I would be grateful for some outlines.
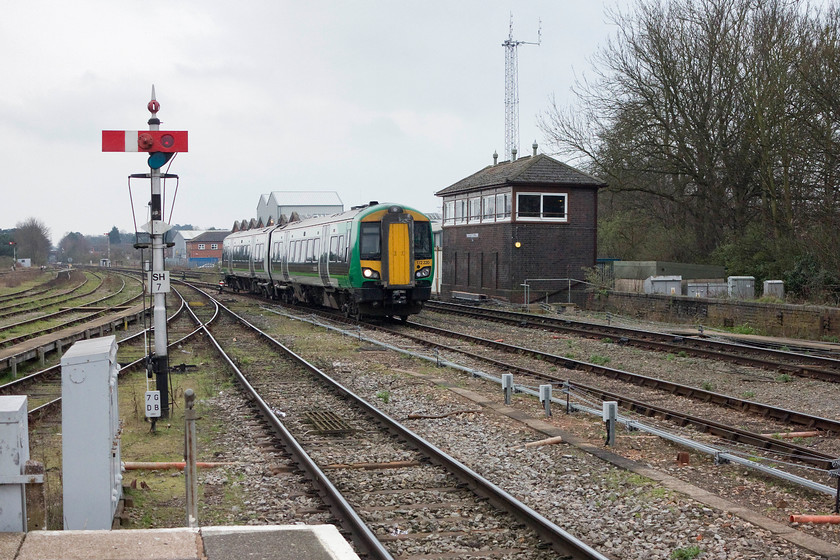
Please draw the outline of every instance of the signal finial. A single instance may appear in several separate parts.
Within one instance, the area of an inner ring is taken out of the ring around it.
[[[148,110],[151,112],[153,117],[157,115],[156,114],[160,108],[160,104],[156,101],[155,90],[154,85],[152,85],[151,99],[147,106]]]

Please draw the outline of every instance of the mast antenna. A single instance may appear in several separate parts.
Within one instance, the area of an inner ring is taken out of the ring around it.
[[[505,48],[505,154],[512,162],[514,150],[518,152],[519,142],[519,105],[518,82],[518,58],[517,47],[524,44],[540,46],[541,42],[541,19],[538,28],[538,42],[516,41],[513,37],[513,16],[511,12],[510,16],[509,37],[502,44]]]

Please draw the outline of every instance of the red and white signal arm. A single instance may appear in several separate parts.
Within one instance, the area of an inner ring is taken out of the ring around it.
[[[103,130],[102,135],[102,152],[158,152],[171,153],[188,151],[188,131],[158,131],[154,130],[140,131],[113,131]]]

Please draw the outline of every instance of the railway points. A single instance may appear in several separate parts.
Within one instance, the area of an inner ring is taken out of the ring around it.
[[[524,410],[531,410],[531,419],[527,421],[527,425],[533,427],[541,424],[543,425],[550,424],[540,418],[540,408],[528,402],[522,394],[514,397],[514,402],[512,407],[505,407],[500,404],[497,396],[494,402],[481,407],[487,410],[501,411],[503,409],[508,409],[513,418],[523,419],[525,417],[521,408],[524,404]],[[777,525],[775,526],[767,519],[762,520],[760,515],[749,522],[756,523],[760,530],[774,532],[777,536],[785,534],[786,538],[795,540],[800,539],[797,544],[801,546],[805,546],[805,550],[809,550],[816,554],[815,550],[820,546],[829,546],[821,550],[826,552],[830,551],[830,546],[814,541],[808,542],[808,536],[798,531],[794,531],[786,526]],[[390,409],[394,406],[399,406],[407,397],[403,387],[403,383],[392,384],[389,389],[391,402],[385,404],[381,397],[376,397],[374,393],[381,392],[381,389],[373,391],[372,389],[364,388],[369,392],[371,400],[380,403],[380,406],[386,409]],[[412,420],[412,426],[416,425],[428,437],[432,439],[439,438],[442,434],[435,432],[434,423],[447,421],[442,418],[435,420],[431,419],[427,420]],[[198,302],[196,296],[187,296],[188,306],[201,313],[203,318],[202,321],[207,321],[213,314],[210,305]],[[559,449],[542,451],[541,453],[549,452],[556,465],[571,465],[570,460],[564,457],[563,454],[569,454],[568,448],[563,446],[564,451],[560,451]],[[358,351],[363,359],[367,356],[370,363],[380,362],[386,363],[391,361],[380,353],[369,350],[363,349]],[[465,428],[469,423],[458,422],[466,419],[471,416],[471,423],[475,423],[488,412],[483,413],[473,413],[462,418],[457,414],[449,417],[454,421],[452,425],[461,425]],[[248,313],[254,320],[262,325],[270,325],[273,321],[265,316],[265,312],[256,311],[252,311]],[[664,488],[676,490],[679,486],[679,481],[675,479],[669,482],[666,477],[659,479],[650,478],[654,480]],[[424,385],[436,378],[430,378],[428,373],[418,373],[413,371],[411,377]],[[468,387],[459,387],[450,380],[446,380],[445,382],[451,385],[454,394],[463,396],[469,393]],[[729,508],[739,508],[738,504],[721,502],[714,506],[710,505],[708,507],[715,508],[720,507],[726,510]],[[589,445],[594,454],[595,451],[601,450],[601,446],[590,441],[582,441],[583,446]],[[452,411],[452,408],[440,410],[432,408],[427,410],[427,416],[435,416],[437,412],[446,412],[446,410]],[[620,436],[618,440],[626,442],[631,441],[645,441],[637,439],[637,436]],[[444,386],[444,377],[437,380],[433,380],[430,383],[432,389],[437,386],[442,387]],[[366,387],[366,383],[361,380],[356,380],[345,375],[345,383],[348,381],[355,384],[362,383],[361,387]],[[241,296],[234,296],[230,294],[224,294],[224,299],[232,302],[241,300]],[[506,439],[497,434],[493,434],[492,439],[500,443],[505,448],[507,444],[502,444]],[[786,555],[792,558],[809,558],[812,556],[803,556],[801,551]],[[416,370],[416,366],[412,365],[410,361],[408,362],[403,362],[403,367],[407,370]],[[488,397],[479,393],[475,393],[475,399],[487,401]],[[698,468],[694,466],[701,460],[696,457],[691,457],[691,468]],[[570,442],[574,440],[574,434],[566,432],[564,436],[564,442],[568,436]],[[409,415],[411,408],[401,408],[403,416]],[[623,459],[620,452],[619,454],[614,453],[618,465]],[[300,332],[292,337],[290,340],[302,340]],[[413,387],[412,391],[416,391],[418,386],[409,382],[405,387]],[[703,493],[701,486],[695,486],[698,495]],[[400,374],[391,374],[390,378],[395,380],[399,378]],[[350,367],[352,372],[354,367],[344,365],[338,365],[339,369]],[[749,513],[745,511],[740,513],[746,517],[744,518],[749,518]],[[466,408],[476,408],[476,402],[473,402],[472,406]],[[689,492],[688,490],[680,489],[679,492]],[[737,521],[734,526],[738,526],[742,521]],[[338,358],[341,363],[346,361],[342,358]],[[450,440],[447,445],[452,446],[453,444]],[[506,334],[502,337],[507,338],[510,336]],[[530,464],[533,469],[533,458]],[[532,435],[531,438],[542,437]],[[773,547],[780,546],[773,543]],[[369,376],[366,374],[365,379]],[[654,469],[649,472],[653,473]],[[550,338],[549,334],[546,338]],[[494,401],[491,397],[490,401]],[[484,430],[488,430],[485,426]],[[533,453],[529,451],[526,453]],[[502,459],[506,461],[509,459]]]

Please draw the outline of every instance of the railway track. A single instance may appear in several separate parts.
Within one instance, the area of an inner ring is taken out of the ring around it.
[[[126,288],[124,277],[121,287],[114,293],[107,294],[95,300],[89,301],[77,306],[33,317],[0,327],[0,348],[6,348],[46,334],[59,331],[97,318],[106,316],[114,311],[128,308],[142,298],[142,294],[124,296],[117,304],[107,304],[108,301],[120,296]],[[89,296],[101,288],[98,286],[83,296]],[[50,308],[55,306],[56,302],[51,302],[40,308]],[[101,304],[103,307],[90,307],[95,304]],[[26,331],[31,328],[32,330],[18,334],[21,330]],[[64,304],[70,300],[63,299]]]
[[[34,297],[49,294],[56,291],[57,287],[52,285],[53,279],[44,282],[26,289],[7,293],[0,295],[0,317],[6,316],[8,312],[26,306]],[[89,280],[85,277],[83,281],[72,287],[58,294],[49,295],[59,297],[71,294],[78,290]],[[68,278],[72,278],[71,272],[67,270]]]
[[[506,324],[603,339],[609,338],[621,344],[669,353],[684,353],[701,358],[722,360],[740,365],[751,366],[834,383],[840,383],[840,359],[768,347],[761,347],[703,338],[698,331],[698,336],[687,336],[561,318],[442,302],[428,302],[426,307],[433,311],[474,317]]]
[[[564,387],[564,391],[584,394],[597,401],[615,400],[623,408],[646,417],[657,417],[680,426],[691,426],[703,432],[735,443],[749,449],[763,450],[771,453],[770,457],[781,457],[817,467],[825,473],[836,467],[838,458],[836,454],[821,451],[770,435],[758,433],[716,420],[712,412],[705,417],[666,407],[616,392],[560,377],[554,374],[508,361],[501,361],[495,355],[487,355],[414,335],[409,331],[419,329],[447,339],[465,340],[478,347],[504,349],[506,353],[519,356],[528,355],[536,358],[539,363],[556,363],[558,357],[538,351],[425,325],[410,322],[393,328],[377,323],[367,323],[365,327],[409,340],[423,346],[464,356],[489,364],[503,372],[517,372],[526,376],[524,385],[547,382]],[[764,427],[770,419],[778,420],[781,429],[793,419],[810,427],[818,425],[827,430],[823,437],[838,433],[840,422],[750,401],[743,401],[750,406],[736,407],[740,411],[759,416]],[[657,384],[639,383],[650,378],[608,368],[603,369],[622,373],[621,379],[630,376],[632,384],[661,389]],[[705,397],[700,399],[706,403],[732,408],[733,400],[705,398],[714,393],[703,391]],[[337,314],[318,310],[316,315],[344,324],[351,322]],[[822,483],[814,487],[826,492]],[[806,472],[809,478],[813,478],[813,473]],[[693,388],[678,386],[687,390]],[[599,370],[604,366],[594,366]]]
[[[218,348],[232,354],[227,360],[280,439],[313,481],[321,483],[319,493],[365,555],[372,558],[389,558],[425,552],[421,557],[511,554],[524,558],[606,558],[455,460],[381,412],[252,325],[225,309],[222,318],[209,327]],[[268,345],[269,349],[256,350],[256,345]],[[280,409],[285,415],[282,421],[277,416]],[[292,399],[285,396],[291,393],[300,397]],[[481,519],[480,527],[475,527],[476,519]],[[400,505],[392,505],[396,496]]]

